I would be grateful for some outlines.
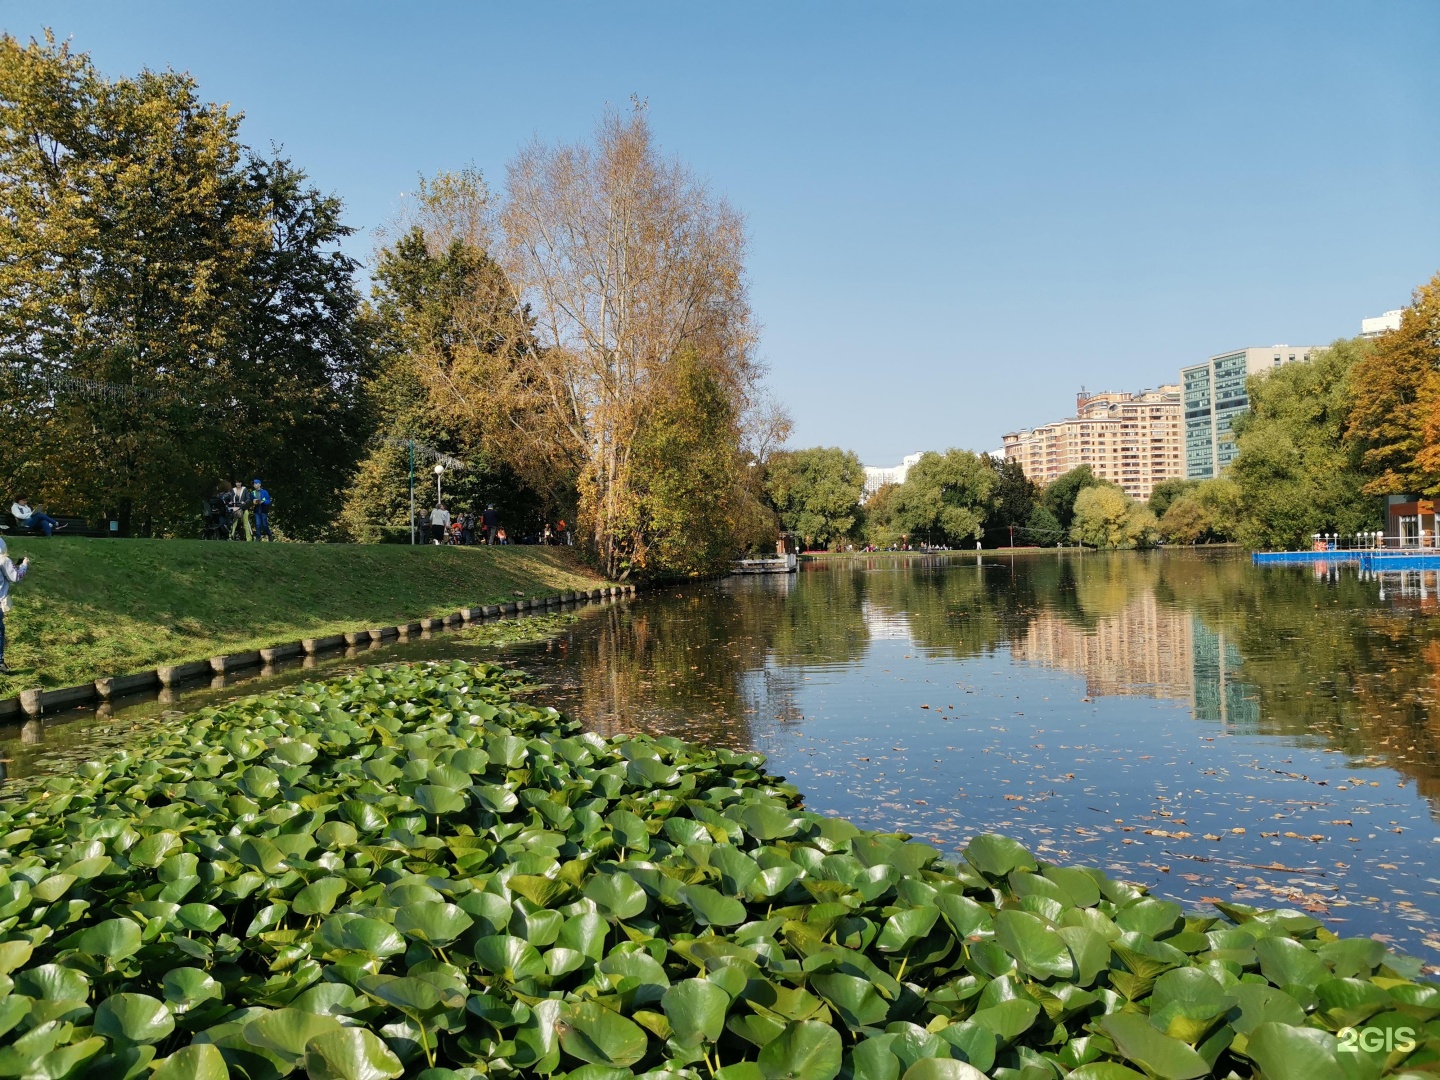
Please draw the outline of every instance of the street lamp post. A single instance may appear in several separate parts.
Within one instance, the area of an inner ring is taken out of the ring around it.
[[[441,480],[445,470],[443,464],[437,463],[434,467],[434,473],[436,478],[437,488],[437,506],[441,505],[443,501],[441,493]]]

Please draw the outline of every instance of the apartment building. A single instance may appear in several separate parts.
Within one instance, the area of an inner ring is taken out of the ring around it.
[[[1236,455],[1235,439],[1231,428],[1234,418],[1248,410],[1247,378],[1290,363],[1308,361],[1320,346],[1291,346],[1282,344],[1267,348],[1251,347],[1213,356],[1204,363],[1181,368],[1184,423],[1184,476],[1191,480],[1217,477]]]
[[[1181,391],[1177,384],[1133,394],[1120,391],[1077,395],[1076,415],[1058,422],[1004,435],[1004,458],[1018,461],[1028,478],[1043,486],[1079,465],[1089,465],[1096,476],[1119,485],[1130,497],[1147,501],[1156,483],[1184,475]]]

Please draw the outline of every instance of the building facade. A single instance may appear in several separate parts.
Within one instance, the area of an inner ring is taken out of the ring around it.
[[[1383,313],[1379,316],[1362,319],[1362,327],[1360,336],[1367,339],[1376,338],[1387,332],[1399,330],[1404,309],[1396,309]]]
[[[887,484],[903,484],[908,474],[909,469],[919,461],[922,455],[920,452],[903,457],[901,465],[892,467],[883,467],[863,466],[864,476],[864,494],[866,498]]]
[[[1179,386],[1165,386],[1136,394],[1117,392],[1078,395],[1075,416],[1047,425],[1004,435],[1004,458],[1018,461],[1029,479],[1044,486],[1079,465],[1089,465],[1097,477],[1115,483],[1134,499],[1148,500],[1156,483],[1184,475],[1181,394]]]
[[[1218,476],[1235,457],[1236,449],[1232,426],[1234,418],[1248,410],[1247,377],[1291,363],[1307,361],[1320,347],[1276,345],[1268,348],[1252,347],[1214,356],[1203,363],[1182,368],[1181,375],[1184,421],[1184,476],[1188,479],[1206,479]]]

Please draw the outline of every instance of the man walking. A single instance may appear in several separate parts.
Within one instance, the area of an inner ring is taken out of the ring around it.
[[[28,571],[29,561],[28,557],[24,558],[17,567],[8,556],[8,548],[4,539],[0,537],[0,674],[8,674],[10,670],[4,660],[6,640],[5,616],[11,609],[10,586],[23,578]]]
[[[226,502],[231,514],[231,521],[228,538],[233,541],[237,539],[237,532],[243,523],[244,537],[246,541],[253,539],[251,519],[251,492],[238,479],[233,482],[233,488],[227,493]]]
[[[434,544],[439,545],[445,543],[446,535],[451,523],[451,515],[441,503],[435,507],[431,514],[432,537]]]
[[[272,504],[270,493],[263,487],[260,479],[256,477],[253,481],[253,489],[251,496],[255,520],[255,537],[257,541],[267,539],[273,542],[274,538],[271,532],[268,519]]]
[[[480,517],[486,545],[493,545],[497,543],[498,515],[493,504],[488,504]]]
[[[51,536],[59,523],[53,518],[42,512],[33,510],[29,505],[27,497],[18,497],[10,509],[12,516],[20,527],[32,531],[40,530],[46,538]]]

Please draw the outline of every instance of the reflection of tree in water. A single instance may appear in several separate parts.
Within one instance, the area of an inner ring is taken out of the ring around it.
[[[1317,582],[1308,568],[1254,570],[1242,559],[1171,558],[1163,562],[1156,596],[1193,612],[1208,630],[1233,641],[1242,660],[1239,676],[1259,702],[1254,732],[1321,742],[1355,757],[1377,757],[1417,780],[1419,790],[1435,805],[1440,795],[1440,624],[1412,612],[1376,607],[1376,586],[1347,571],[1334,580]]]

